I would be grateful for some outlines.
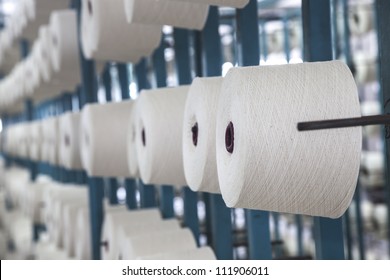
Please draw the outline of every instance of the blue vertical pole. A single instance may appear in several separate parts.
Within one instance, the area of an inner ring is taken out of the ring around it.
[[[165,57],[164,52],[165,54],[165,46],[164,35],[162,38],[159,48],[156,49],[152,56],[153,66],[157,84],[157,87],[161,88],[167,86],[167,75]],[[172,186],[164,185],[160,187],[159,195],[160,193],[160,208],[163,218],[170,218],[174,217],[174,209],[173,205],[174,195],[174,189]]]
[[[166,185],[162,185],[160,188],[160,208],[162,215],[164,219],[172,218],[175,216],[174,213],[174,208],[173,204],[174,196],[175,196],[174,189],[172,186]]]
[[[349,15],[348,6],[348,0],[343,0],[342,3],[344,22],[343,26],[344,34],[343,40],[344,48],[344,53],[346,60],[347,65],[348,65],[352,72],[355,72],[351,53],[350,46],[350,32],[348,19]],[[343,218],[345,227],[346,236],[347,258],[349,259],[353,259],[352,250],[352,236],[351,227],[350,210],[347,210]],[[358,237],[361,241],[362,239],[363,232],[358,232]],[[361,256],[363,251],[362,250],[360,254]],[[357,187],[359,189],[359,183]],[[360,245],[359,248],[360,250]]]
[[[224,202],[221,195],[217,194],[209,194],[205,201],[206,203],[208,200],[209,206],[205,208],[210,210],[210,214],[207,216],[211,219],[208,223],[211,225],[211,239],[212,245],[218,259],[233,259],[233,236],[231,218],[231,211]],[[214,76],[221,76],[222,68],[222,51],[219,33],[219,15],[217,7],[210,7],[209,14],[205,27],[201,35],[203,51],[203,66],[204,75],[209,77]]]
[[[287,62],[291,61],[290,60],[290,38],[289,34],[288,19],[289,18],[285,17],[283,19],[283,25],[284,43],[284,49],[286,57]]]
[[[144,184],[141,179],[139,182],[139,187],[141,203],[141,207],[143,208],[147,208],[156,207],[156,189],[154,185],[150,185]],[[150,89],[150,84],[147,77],[147,67],[146,60],[142,59],[135,67],[136,76],[139,90],[140,91],[144,89]]]
[[[184,29],[175,28],[173,32],[174,41],[175,59],[179,84],[182,85],[187,85],[191,84],[192,80],[191,70],[190,63],[190,40],[189,31]]]
[[[346,236],[346,248],[347,258],[348,260],[352,260],[353,259],[352,248],[352,243],[351,228],[351,224],[350,209],[347,209],[347,210],[343,217],[343,222],[345,230]]]
[[[390,55],[389,51],[390,47],[390,16],[389,18],[390,10],[390,1],[380,0],[376,0],[375,4],[377,17],[378,42],[379,50],[379,80],[381,87],[381,93],[385,114],[390,114],[390,78]],[[385,136],[385,164],[386,182],[385,186],[386,198],[386,203],[388,207],[388,219],[387,223],[388,227],[387,234],[388,232],[387,240],[390,240],[390,169],[390,129],[387,125]],[[389,248],[389,254],[390,252],[390,242],[388,242]]]
[[[280,214],[277,212],[272,212],[272,215],[274,223],[274,231],[275,235],[274,237],[274,241],[276,241],[277,246],[276,244],[275,255],[276,259],[280,258],[282,255],[282,251],[281,244],[279,244],[279,241],[281,241],[281,239],[279,223]]]
[[[297,228],[297,240],[298,256],[302,256],[304,255],[303,240],[303,230],[302,232],[303,226],[303,219],[301,215],[295,215],[295,219]]]
[[[26,121],[30,121],[34,120],[34,113],[33,100],[29,99],[25,101],[25,117]],[[38,175],[38,167],[36,163],[32,161],[28,160],[28,164],[30,171],[30,177],[31,181],[35,181]],[[27,40],[22,40],[20,44],[20,46],[21,54],[22,58],[26,58],[28,56],[29,50],[29,44]],[[40,233],[41,232],[43,231],[43,225],[34,223],[33,228],[33,239],[34,241],[38,241]]]
[[[119,81],[120,86],[121,90],[122,100],[125,100],[130,98],[129,86],[129,77],[128,66],[127,64],[119,63],[117,65]],[[126,178],[125,181],[126,199],[126,203],[129,209],[133,209],[137,208],[136,194],[137,188],[137,183],[135,179],[133,178]]]
[[[103,218],[103,208],[104,186],[104,182],[102,178],[92,177],[88,177],[87,180],[89,191],[89,203],[91,227],[92,254],[92,258],[96,260],[100,259],[100,249],[101,233]],[[80,107],[82,108],[85,104],[97,102],[97,82],[95,70],[95,63],[91,60],[86,60],[81,50],[81,45],[80,47],[80,60],[82,88]],[[73,7],[77,8],[78,25],[79,45],[81,42],[81,0],[73,0]]]
[[[202,31],[194,31],[193,34],[194,41],[195,55],[195,70],[196,76],[201,77],[203,76],[202,59],[202,35]]]
[[[237,15],[238,37],[241,44],[242,51],[241,52],[242,66],[248,66],[259,65],[260,57],[260,48],[258,22],[258,13],[257,0],[251,0],[245,8],[237,10]],[[246,218],[248,241],[248,250],[250,259],[272,259],[272,253],[269,223],[269,213],[265,211],[245,210]]]
[[[304,45],[305,61],[323,61],[332,60],[333,56],[332,52],[331,11],[330,0],[302,0],[302,11],[304,38]],[[317,259],[344,259],[344,246],[342,220],[341,218],[337,219],[322,218],[316,217],[314,220],[314,227],[316,250],[316,255]]]
[[[107,103],[112,101],[112,83],[110,69],[110,65],[111,64],[107,63],[103,71],[102,76],[103,84],[105,91],[105,95]],[[111,205],[115,205],[119,203],[118,200],[117,196],[118,184],[117,178],[113,177],[109,177],[111,178],[108,178],[108,190],[107,194],[109,202]]]
[[[167,86],[167,74],[165,58],[165,44],[164,37],[163,35],[161,41],[160,45],[155,51],[152,56],[153,68],[158,88],[162,88]]]
[[[60,98],[59,96],[58,112],[59,114],[68,112],[72,112],[72,94],[70,93],[64,93]],[[62,167],[58,167],[60,173],[62,178],[62,182],[68,182],[68,183],[72,182],[76,182],[76,176],[74,171],[67,170],[67,169]]]
[[[266,61],[268,56],[267,36],[267,34],[265,28],[265,21],[261,21],[260,26],[261,24],[261,41],[260,39],[261,44],[261,48],[264,60]]]
[[[174,41],[175,57],[176,66],[179,83],[181,85],[186,85],[191,84],[192,80],[190,60],[190,33],[188,30],[175,28],[173,32]],[[184,208],[184,225],[190,228],[197,242],[199,242],[199,236],[200,232],[199,227],[199,223],[197,211],[197,204],[198,200],[197,193],[193,192],[189,187],[185,186],[182,193],[183,194]]]
[[[364,232],[362,218],[361,210],[360,189],[361,187],[359,181],[356,188],[356,192],[354,196],[354,200],[356,205],[356,217],[357,233],[358,243],[359,255],[360,259],[365,259],[364,236]],[[350,34],[349,21],[344,19],[344,50],[347,64],[353,73],[355,72],[355,68],[353,63],[350,44]],[[343,14],[345,19],[347,19],[349,14],[348,8],[348,4],[346,0],[343,0]],[[338,50],[336,47],[336,51]]]

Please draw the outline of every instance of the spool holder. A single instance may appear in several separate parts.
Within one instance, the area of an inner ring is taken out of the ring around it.
[[[372,116],[367,116],[356,118],[334,119],[330,120],[326,120],[303,122],[298,122],[297,127],[298,131],[307,131],[327,129],[340,128],[354,127],[358,126],[379,125],[385,125],[387,132],[390,127],[390,115],[374,115]],[[389,133],[386,133],[386,138],[390,137]]]

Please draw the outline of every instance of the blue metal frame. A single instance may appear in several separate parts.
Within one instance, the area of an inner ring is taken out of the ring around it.
[[[280,215],[280,213],[276,212],[272,212],[270,213],[273,219],[274,225],[274,240],[272,240],[276,243],[275,253],[275,259],[279,259],[282,255],[282,249],[281,245],[283,245],[278,243],[281,242],[280,227],[279,221]]]
[[[101,259],[100,254],[101,232],[103,220],[104,208],[103,210],[104,187],[104,182],[102,178],[96,178],[88,177],[87,180],[89,191],[89,202],[91,226],[92,254],[92,258],[96,260]],[[97,102],[97,81],[94,61],[85,59],[80,46],[80,55],[81,77],[82,83],[80,97],[80,108],[82,108],[85,104]],[[81,39],[81,0],[74,0],[73,4],[77,11],[78,25],[78,35]],[[81,44],[81,40],[79,40],[79,44]]]
[[[128,65],[123,63],[118,63],[117,66],[119,82],[121,90],[122,101],[123,100],[125,100],[130,99],[129,84],[129,80]],[[133,178],[126,178],[124,184],[125,182],[126,198],[126,203],[128,208],[131,209],[136,209],[137,207],[136,195],[137,189],[137,181]]]
[[[384,114],[390,114],[390,78],[390,55],[389,51],[390,45],[390,16],[389,18],[390,10],[390,1],[382,0],[376,0],[375,4],[377,19],[378,40],[379,52],[379,80],[381,87],[381,94],[383,102]],[[385,160],[386,182],[385,186],[386,198],[386,202],[388,209],[388,222],[387,220],[388,228],[387,232],[388,234],[387,239],[390,240],[390,163],[390,136],[389,127],[386,127],[385,140]],[[390,252],[390,241],[389,244],[389,254]]]
[[[350,210],[348,209],[345,214],[343,218],[344,219],[344,223],[346,239],[347,259],[353,260],[352,247],[353,244],[352,239],[352,232],[350,214]],[[350,35],[349,24],[348,20],[344,20],[343,28],[344,32],[344,38],[343,42],[344,46],[343,47],[344,53],[346,60],[346,62],[350,69],[353,70],[353,63],[351,54],[350,49]],[[342,2],[343,14],[344,19],[347,19],[349,15],[348,14],[348,2],[347,0],[343,0]]]
[[[190,51],[190,33],[188,30],[177,28],[175,28],[173,32],[174,41],[175,59],[176,66],[179,84],[182,85],[186,85],[191,84],[192,80],[191,67],[191,59],[189,49]],[[197,193],[193,192],[189,187],[185,186],[182,191],[184,207],[184,225],[191,230],[198,244],[199,242],[199,237],[200,233],[198,216],[197,207],[198,198]]]
[[[237,32],[239,41],[241,48],[241,66],[248,66],[259,65],[260,57],[260,47],[258,21],[258,15],[257,0],[251,0],[245,8],[237,10]],[[269,224],[269,213],[265,211],[249,210],[245,209],[247,229],[249,255],[250,259],[272,259],[272,251]]]
[[[142,180],[139,180],[139,187],[141,203],[141,207],[144,208],[150,208],[155,207],[157,206],[156,195],[156,187],[153,185],[148,185],[143,183]],[[151,87],[147,77],[147,64],[146,59],[142,59],[135,67],[135,70],[138,87],[139,92],[140,92],[145,89],[150,89]]]
[[[190,34],[189,30],[179,28],[175,28],[173,32],[174,43],[175,59],[176,66],[179,84],[182,85],[188,85],[192,83],[192,79],[190,59]]]
[[[331,12],[330,0],[302,0],[302,12],[304,36],[304,52],[306,61],[323,61],[332,60],[333,56],[332,51]],[[316,217],[314,220],[314,226],[316,250],[316,255],[317,259],[344,259],[343,227],[341,218],[337,219],[321,218]]]
[[[227,208],[220,194],[205,194],[206,212],[206,226],[211,232],[208,237],[216,254],[217,259],[226,260],[233,259],[233,236],[231,218],[231,209]],[[201,33],[202,58],[203,64],[202,70],[205,76],[221,76],[222,68],[222,50],[219,32],[219,15],[217,7],[210,7],[209,14],[204,30]]]
[[[102,75],[103,87],[104,85],[106,101],[108,102],[112,102],[112,83],[110,69],[110,63],[106,63]],[[110,177],[109,179],[108,177],[107,191],[106,195],[111,205],[115,205],[118,204],[117,191],[119,187],[118,180],[114,177]]]
[[[283,25],[284,43],[284,50],[286,57],[287,62],[291,61],[290,60],[290,38],[289,34],[288,19],[289,18],[285,17],[283,19]]]

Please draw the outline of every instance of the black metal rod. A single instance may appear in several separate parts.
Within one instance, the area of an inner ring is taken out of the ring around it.
[[[372,116],[366,116],[358,118],[335,119],[331,120],[312,121],[308,122],[302,122],[298,123],[297,127],[298,131],[302,131],[319,130],[323,129],[342,128],[359,126],[378,125],[390,125],[390,115],[374,115]]]

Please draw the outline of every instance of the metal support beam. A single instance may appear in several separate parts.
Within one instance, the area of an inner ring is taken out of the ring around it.
[[[87,178],[89,193],[89,206],[90,212],[92,252],[92,258],[96,260],[100,259],[101,227],[102,229],[103,215],[104,182],[102,178]],[[81,46],[79,46],[81,74],[81,80],[82,82],[80,98],[80,108],[82,108],[85,104],[97,102],[97,83],[94,60],[86,60],[82,52]],[[77,12],[79,45],[81,42],[81,0],[73,0],[72,6],[76,8]]]
[[[147,208],[156,207],[157,204],[156,199],[156,189],[154,185],[148,185],[143,183],[142,180],[139,180],[139,187],[141,203],[141,207],[143,208]],[[150,89],[150,84],[147,77],[147,66],[146,61],[147,60],[143,59],[135,66],[135,71],[138,85],[138,89],[140,92],[145,89]]]
[[[112,102],[112,82],[110,70],[110,65],[111,64],[107,63],[104,68],[102,75],[103,87],[104,85],[106,101],[108,102]],[[114,205],[118,204],[117,192],[119,185],[117,179],[118,178],[112,177],[108,179],[108,191],[106,195],[111,205]]]
[[[121,94],[122,100],[126,100],[130,99],[129,84],[130,84],[129,79],[128,65],[123,63],[118,63],[117,66],[119,82],[121,90]],[[136,179],[132,178],[126,178],[125,181],[126,199],[127,205],[129,209],[136,209],[137,207],[136,195],[137,187],[137,183]]]
[[[191,84],[192,80],[190,57],[190,31],[183,29],[175,28],[173,32],[174,42],[175,57],[176,67],[176,72],[178,76],[178,80],[180,85],[186,85]],[[197,209],[197,201],[198,203],[197,195],[192,192],[186,185],[182,191],[184,206],[184,225],[190,228],[197,242],[199,242],[199,236],[200,232],[199,227],[199,223]]]
[[[165,46],[164,35],[162,35],[162,37],[160,45],[155,51],[152,56],[152,60],[154,73],[155,74],[156,82],[158,88],[162,88],[167,86],[167,74],[165,58]]]
[[[173,186],[163,185],[160,188],[160,210],[164,219],[172,218],[175,216],[174,211],[174,206],[173,202],[175,194]]]
[[[216,256],[218,260],[229,260],[233,259],[233,237],[231,219],[231,213],[230,209],[226,207],[225,203],[221,195],[215,194],[210,194],[209,199],[210,205],[210,209],[212,237],[212,246],[215,252]]]
[[[227,208],[223,200],[221,195],[213,194],[207,194],[206,197],[205,202],[210,204],[205,206],[209,213],[206,213],[206,218],[210,219],[205,225],[211,227],[211,234],[209,234],[210,241],[218,259],[233,259],[233,236],[231,218],[231,209]],[[222,49],[219,32],[219,15],[217,7],[210,7],[208,18],[204,29],[201,34],[202,57],[203,65],[202,70],[205,76],[221,76],[222,72]]]
[[[134,179],[126,179],[125,181],[126,199],[126,204],[129,210],[130,209],[134,209],[138,208],[136,197],[137,185],[137,181]]]
[[[348,1],[344,0],[342,2],[342,6],[344,21],[343,27],[344,31],[343,44],[343,50],[347,65],[354,74],[355,71],[355,66],[353,62],[351,51],[350,40],[350,32],[349,21],[347,20],[349,16]],[[358,243],[358,247],[359,251],[360,259],[365,259],[364,238],[364,230],[362,226],[362,220],[360,200],[360,187],[359,181],[356,188],[356,193],[354,197],[355,202],[356,206],[356,219]],[[352,243],[352,235],[350,222],[349,212],[347,212],[343,222],[348,223],[345,227],[347,232],[346,236],[347,250],[348,259],[352,259]],[[337,47],[335,51],[338,51]]]
[[[304,36],[304,52],[306,61],[325,61],[332,60],[333,56],[332,49],[332,43],[331,0],[302,0],[302,12]],[[317,259],[344,259],[344,249],[343,232],[342,219],[316,218],[314,219],[316,254]]]
[[[379,56],[379,80],[381,88],[381,93],[383,104],[385,114],[390,114],[390,78],[390,55],[389,51],[390,47],[390,16],[389,18],[390,10],[390,1],[382,0],[376,0],[375,4],[377,19],[378,38]],[[388,209],[388,219],[387,223],[388,227],[387,233],[388,233],[387,239],[390,240],[390,138],[389,127],[386,127],[385,140],[385,164],[386,182],[385,186],[386,198],[386,202]],[[390,253],[390,242],[388,242],[389,246],[389,255]]]
[[[283,25],[284,43],[284,50],[286,57],[287,62],[291,61],[290,60],[290,33],[288,24],[288,20],[285,16],[283,20]]]
[[[347,210],[344,216],[343,217],[343,221],[346,239],[346,246],[347,258],[348,260],[352,260],[353,259],[352,248],[352,239],[351,224],[350,209],[347,209]]]
[[[190,63],[190,35],[189,31],[185,29],[175,28],[173,32],[174,41],[175,59],[176,66],[179,84],[182,85],[188,85],[192,83],[192,79]]]
[[[303,230],[302,232],[303,226],[303,217],[300,215],[295,215],[295,219],[297,228],[297,232],[298,256],[302,257],[304,255],[303,240]]]

